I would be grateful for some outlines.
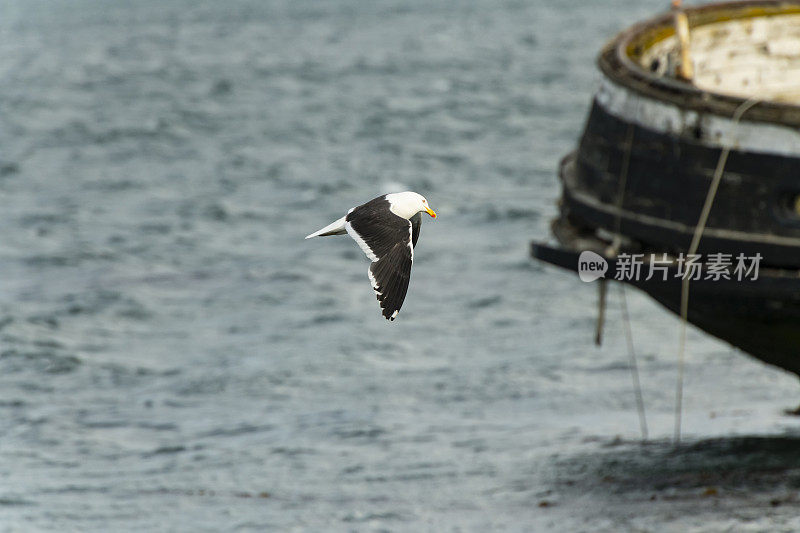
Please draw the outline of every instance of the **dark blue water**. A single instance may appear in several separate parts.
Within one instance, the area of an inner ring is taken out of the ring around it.
[[[575,146],[598,78],[593,57],[614,32],[666,7],[663,1],[553,2],[299,1],[163,2],[4,0],[0,2],[0,389],[0,531],[491,531],[797,529],[796,422],[780,412],[799,403],[795,378],[756,362],[694,331],[690,331],[683,449],[670,446],[678,323],[642,296],[628,293],[653,443],[641,447],[616,289],[611,291],[605,346],[592,347],[596,287],[528,259],[528,241],[547,237],[559,190],[555,174],[559,158]],[[407,301],[393,324],[382,319],[366,275],[368,262],[348,237],[303,241],[303,237],[378,194],[407,188],[424,194],[441,218],[424,222]]]

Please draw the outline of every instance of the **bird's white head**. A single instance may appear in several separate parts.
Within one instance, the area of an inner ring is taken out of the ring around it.
[[[407,191],[405,192],[387,194],[386,197],[390,204],[390,210],[395,214],[403,218],[408,219],[420,212],[426,212],[433,218],[437,218],[437,214],[429,207],[428,202],[423,196],[415,192]]]

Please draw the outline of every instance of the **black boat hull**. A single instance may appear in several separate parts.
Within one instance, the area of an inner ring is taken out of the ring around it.
[[[601,49],[597,62],[602,75],[578,148],[562,160],[559,174],[563,186],[559,216],[552,228],[563,249],[534,243],[533,257],[575,271],[581,250],[594,250],[612,263],[622,253],[669,254],[675,270],[678,258],[692,251],[711,263],[710,253],[761,259],[759,277],[751,281],[697,280],[690,283],[688,321],[763,361],[800,375],[800,88],[800,68],[796,29],[800,23],[800,0],[749,0],[697,6],[660,15],[624,30]],[[681,276],[666,280],[625,280],[677,314],[681,304]]]
[[[702,132],[694,132],[699,138],[681,137],[655,131],[614,116],[594,101],[578,151],[562,162],[561,177],[564,187],[563,204],[575,224],[616,231],[619,223],[619,232],[653,248],[676,252],[688,250],[713,175],[720,158],[721,149],[703,143]],[[762,254],[764,264],[782,267],[800,267],[800,216],[793,207],[800,196],[800,158],[731,150],[725,163],[723,176],[713,204],[698,253]],[[623,173],[625,187],[620,191],[620,183]]]
[[[739,348],[762,361],[800,375],[800,280],[800,273],[793,271],[765,270],[754,280],[739,281],[733,280],[700,280],[691,282],[688,312],[688,321],[706,332]],[[624,282],[643,291],[672,312],[679,315],[681,299],[681,281],[676,275],[673,267],[667,280],[655,277],[650,280],[633,280]],[[578,258],[581,251],[552,246],[534,242],[531,246],[531,253],[534,258],[574,272],[578,271]],[[610,272],[616,271],[616,259],[606,256]]]

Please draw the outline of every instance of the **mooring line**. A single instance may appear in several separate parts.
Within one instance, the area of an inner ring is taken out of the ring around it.
[[[620,180],[618,185],[617,198],[617,210],[615,224],[615,230],[614,239],[612,243],[612,248],[615,256],[621,245],[621,229],[622,211],[624,200],[624,194],[627,183],[627,179],[633,140],[634,128],[632,123],[629,123],[627,127],[625,146],[625,150],[620,175]]]
[[[629,360],[629,367],[631,374],[632,384],[643,441],[648,440],[648,432],[643,397],[640,384],[637,359],[632,338],[632,330],[628,310],[624,284],[620,283],[620,302],[626,338]],[[621,225],[622,211],[632,148],[634,132],[634,125],[629,123],[627,128],[625,145],[617,193],[617,208],[614,238],[608,253],[616,256],[621,245]],[[605,297],[604,289],[601,296]],[[598,337],[601,330],[598,329]]]
[[[639,421],[643,441],[647,441],[648,437],[648,430],[646,421],[645,408],[640,383],[636,353],[634,347],[626,296],[624,284],[620,284],[620,298],[622,315],[624,324],[629,357],[629,363],[636,402]]]
[[[689,287],[690,280],[685,271],[681,284],[680,327],[678,358],[678,372],[676,388],[674,440],[675,445],[680,444],[685,358],[686,333],[688,317]],[[693,236],[688,252],[687,257],[693,256],[697,251],[714,201],[731,148],[729,145],[723,147],[698,221]],[[733,126],[737,125],[743,114],[761,100],[751,97],[739,105],[733,115]]]

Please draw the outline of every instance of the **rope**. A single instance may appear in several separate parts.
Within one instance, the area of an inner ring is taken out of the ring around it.
[[[682,403],[685,360],[686,330],[688,316],[689,288],[690,280],[685,271],[681,287],[680,321],[681,319],[678,358],[678,372],[676,388],[674,437],[674,444],[679,444],[681,433]],[[708,219],[721,179],[726,162],[731,148],[727,146],[722,149],[698,222],[687,254],[689,257],[696,253]],[[738,106],[733,115],[733,124],[737,125],[743,114],[761,100],[751,97]]]
[[[618,186],[617,203],[617,211],[615,223],[615,230],[614,239],[612,243],[612,249],[615,256],[621,244],[621,214],[625,190],[627,182],[628,171],[632,147],[634,128],[632,123],[628,123],[626,137],[625,149],[620,177],[620,181]]]
[[[644,403],[640,385],[639,375],[636,354],[633,343],[632,330],[630,323],[628,308],[624,284],[619,284],[621,297],[620,300],[623,319],[629,356],[629,368],[630,368],[640,427],[643,442],[648,440],[648,430],[646,420]]]
[[[632,384],[643,442],[648,439],[648,432],[643,397],[640,384],[636,352],[633,345],[632,330],[628,310],[624,284],[620,284],[621,295],[620,301],[629,359],[629,368],[631,372]],[[617,209],[614,238],[609,252],[616,256],[621,245],[621,216],[632,148],[634,129],[633,124],[629,123],[627,128],[625,146],[617,196]],[[605,290],[601,288],[601,295],[605,297]],[[599,331],[596,341],[599,337]]]

